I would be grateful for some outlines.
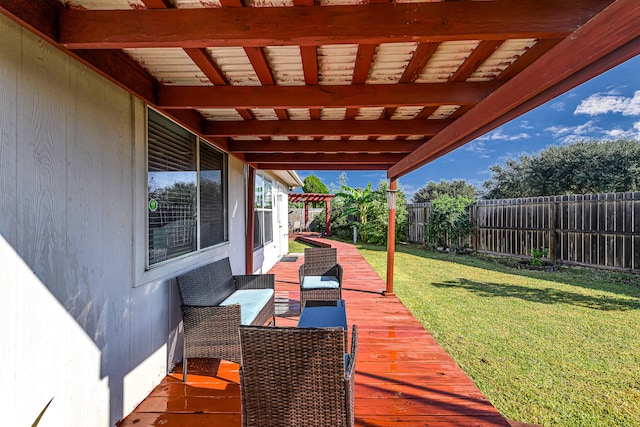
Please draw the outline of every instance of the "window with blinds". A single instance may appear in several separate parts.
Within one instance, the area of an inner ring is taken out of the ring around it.
[[[149,266],[168,260],[173,259],[222,242],[226,240],[226,156],[188,131],[149,108],[148,113],[148,256]]]

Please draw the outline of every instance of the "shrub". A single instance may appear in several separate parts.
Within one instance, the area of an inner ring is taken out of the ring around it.
[[[445,195],[432,201],[425,232],[425,239],[428,245],[435,247],[450,247],[455,250],[462,249],[463,245],[462,240],[471,230],[471,222],[469,216],[469,205],[473,202],[470,198],[463,196],[452,197]]]
[[[549,249],[547,248],[535,248],[531,250],[532,260],[530,261],[531,265],[536,266],[541,266],[542,264],[542,258],[548,255],[549,253]]]

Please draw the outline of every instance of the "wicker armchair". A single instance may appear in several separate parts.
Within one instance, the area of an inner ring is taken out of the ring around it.
[[[341,328],[324,328],[240,327],[240,337],[242,353],[241,380],[242,412],[243,427],[310,427],[343,426],[350,427],[354,425],[354,402],[353,395],[355,362],[357,351],[357,328],[354,324],[352,331],[351,354],[345,354],[345,331]]]
[[[217,358],[240,363],[241,357],[238,329],[242,324],[261,326],[268,322],[275,324],[275,300],[274,296],[275,278],[273,274],[249,275],[232,275],[228,257],[187,272],[177,277],[178,287],[182,301],[182,310],[184,334],[183,355],[183,380],[186,381],[188,358]]]
[[[337,300],[342,299],[342,278],[343,270],[341,265],[337,263],[337,248],[306,248],[304,251],[304,262],[299,268],[300,294],[300,308],[303,310],[306,300]]]

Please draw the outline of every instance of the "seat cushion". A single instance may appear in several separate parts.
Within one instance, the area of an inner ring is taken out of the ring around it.
[[[274,289],[248,289],[246,290],[238,290],[234,292],[219,305],[222,306],[226,306],[236,304],[240,304],[241,318],[241,325],[251,325],[263,307],[267,304],[274,294]]]
[[[304,289],[314,289],[327,288],[336,289],[340,287],[340,285],[337,277],[333,276],[306,276],[303,278],[302,287]]]

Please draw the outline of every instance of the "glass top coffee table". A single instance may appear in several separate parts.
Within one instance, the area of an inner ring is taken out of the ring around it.
[[[302,328],[321,327],[342,327],[346,332],[347,328],[346,308],[344,300],[307,300],[300,316],[297,327]]]

